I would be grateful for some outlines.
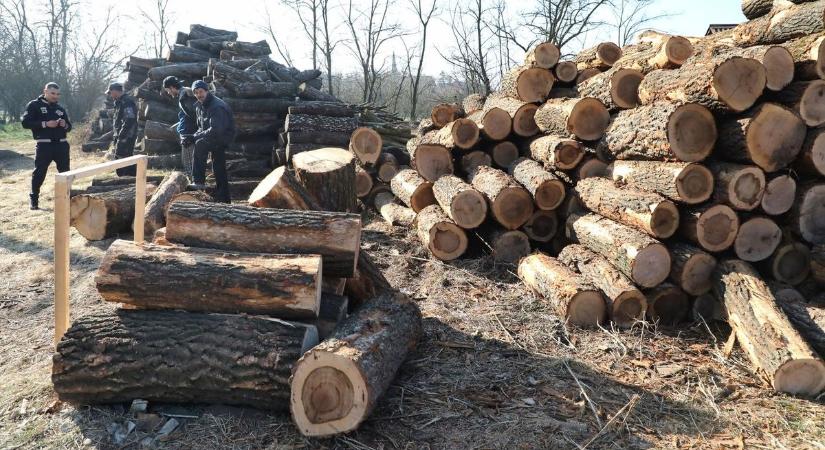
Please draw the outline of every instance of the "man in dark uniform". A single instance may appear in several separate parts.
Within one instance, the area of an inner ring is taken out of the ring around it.
[[[29,103],[24,114],[21,119],[23,127],[32,131],[32,135],[36,143],[35,169],[32,176],[30,199],[30,209],[35,210],[39,209],[39,193],[46,176],[48,168],[53,160],[56,164],[58,172],[70,171],[70,148],[66,137],[72,126],[66,111],[58,102],[60,98],[60,87],[53,82],[46,85],[41,96]]]
[[[138,111],[136,102],[128,95],[123,92],[123,87],[121,83],[111,83],[106,93],[111,96],[114,101],[113,134],[113,141],[115,145],[115,153],[118,159],[126,158],[133,155],[134,147],[137,137],[137,123]],[[130,166],[122,168],[116,170],[118,176],[136,176],[136,166]]]
[[[163,80],[163,88],[170,97],[177,99],[179,104],[178,121],[176,125],[176,129],[179,136],[182,149],[181,155],[183,166],[187,174],[191,179],[193,171],[193,164],[194,144],[186,145],[189,136],[193,135],[197,130],[197,126],[196,105],[198,102],[191,89],[182,86],[181,82],[174,76],[169,76]]]
[[[192,84],[192,90],[198,101],[196,107],[197,125],[198,129],[196,133],[185,140],[184,144],[194,143],[195,147],[193,165],[193,173],[194,189],[205,189],[205,174],[207,158],[211,153],[213,171],[217,185],[215,199],[220,202],[230,203],[230,197],[228,177],[226,167],[225,154],[227,147],[234,141],[235,131],[234,118],[231,109],[223,100],[213,95],[208,89],[208,85],[200,79]]]

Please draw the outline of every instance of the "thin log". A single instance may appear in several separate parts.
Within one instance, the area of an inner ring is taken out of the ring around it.
[[[442,261],[450,261],[458,258],[466,252],[468,241],[465,232],[449,218],[436,203],[423,209],[419,212],[416,220],[417,226],[417,234],[423,245],[433,256]]]
[[[671,256],[672,266],[669,279],[687,293],[694,296],[698,296],[707,293],[711,288],[711,277],[716,267],[717,261],[714,257],[698,248],[686,243],[680,242],[676,242],[669,246]]]
[[[530,218],[534,210],[533,199],[529,192],[522,187],[510,176],[504,172],[487,166],[480,166],[470,176],[468,180],[474,188],[483,194],[487,200],[491,212],[494,219],[508,230],[513,230],[518,228]]]
[[[574,169],[584,156],[584,146],[579,142],[573,139],[565,138],[557,135],[547,134],[535,138],[529,141],[528,146],[526,150],[531,158],[541,163],[548,169],[567,170]]]
[[[540,131],[544,133],[562,136],[572,135],[581,140],[592,141],[601,138],[607,128],[610,121],[609,112],[602,102],[594,98],[580,98],[578,99],[551,99],[546,102],[535,112],[534,119]]]
[[[714,173],[715,187],[713,199],[714,203],[724,203],[738,210],[747,211],[755,210],[761,203],[766,185],[766,178],[764,172],[758,167],[745,165],[713,162],[708,167]]]
[[[153,235],[156,230],[165,226],[166,220],[166,211],[173,197],[178,194],[184,191],[189,183],[187,176],[181,172],[172,172],[160,184],[145,206],[144,221],[144,229],[147,236]]]
[[[549,211],[537,209],[524,225],[522,229],[529,238],[535,242],[546,243],[551,241],[557,234],[559,227],[559,220],[556,211]]]
[[[416,213],[411,209],[403,206],[396,202],[396,198],[393,194],[383,192],[376,195],[374,201],[374,205],[381,215],[390,225],[394,225],[406,227],[411,227],[415,221]]]
[[[512,163],[509,168],[509,173],[512,177],[529,191],[533,198],[537,207],[543,210],[554,210],[560,206],[564,199],[566,194],[564,183],[551,173],[543,169],[540,163],[528,158],[519,158]]]
[[[727,205],[708,205],[681,210],[681,221],[679,231],[682,237],[710,252],[721,252],[732,246],[739,230],[740,222],[736,212]]]
[[[459,226],[465,229],[471,229],[480,226],[487,217],[488,206],[484,195],[459,178],[451,175],[445,175],[432,184],[432,193],[444,212]]]

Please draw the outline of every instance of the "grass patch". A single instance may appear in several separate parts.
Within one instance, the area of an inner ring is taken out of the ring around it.
[[[0,124],[0,140],[9,141],[16,141],[31,140],[31,131],[23,128],[20,123],[14,123],[10,124]]]

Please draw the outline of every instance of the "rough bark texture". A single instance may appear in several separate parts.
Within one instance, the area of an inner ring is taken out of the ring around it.
[[[264,98],[268,97],[275,98],[294,98],[297,94],[297,88],[294,83],[286,82],[277,82],[271,81],[235,83],[228,80],[224,84],[229,91],[235,96],[241,98]]]
[[[382,272],[375,264],[367,252],[361,251],[359,255],[357,271],[355,277],[347,278],[344,293],[349,297],[349,310],[353,311],[357,309],[362,305],[383,294],[392,291],[391,284],[387,281]]]
[[[741,7],[744,16],[749,20],[753,20],[763,16],[769,13],[773,7],[773,0],[742,0]]]
[[[166,123],[152,121],[146,121],[144,128],[144,135],[146,139],[156,139],[168,141],[177,142],[179,139],[177,132],[171,127],[173,126]]]
[[[638,103],[638,86],[644,77],[643,73],[635,69],[619,68],[613,68],[581,83],[576,87],[581,97],[590,97],[598,99],[611,111],[636,107]]]
[[[564,183],[551,173],[543,169],[540,163],[528,158],[519,158],[510,165],[509,172],[512,177],[529,191],[533,197],[536,205],[539,209],[546,210],[554,210],[560,206],[565,197],[565,188]]]
[[[716,152],[724,159],[757,165],[766,171],[772,172],[785,168],[795,160],[801,149],[805,138],[806,126],[799,116],[788,108],[772,103],[765,103],[742,115],[720,121]]]
[[[551,99],[544,103],[536,112],[533,119],[541,132],[561,136],[574,136],[578,139],[589,141],[596,140],[602,137],[609,123],[610,117],[607,109],[602,102],[594,98],[581,98],[569,99],[561,98],[559,99]]]
[[[261,181],[249,197],[248,202],[251,206],[263,208],[294,209],[299,210],[322,210],[321,206],[306,190],[286,167],[280,167],[274,170]]]
[[[500,94],[527,102],[540,102],[547,98],[548,94],[552,88],[554,80],[553,75],[551,71],[543,68],[524,65],[513,69],[502,77],[501,86],[499,90]]]
[[[825,309],[814,306],[807,305],[799,293],[795,291],[790,291],[797,295],[789,294],[789,290],[780,290],[775,292],[776,301],[782,310],[787,316],[791,323],[812,348],[821,358],[825,351]]]
[[[579,70],[584,70],[590,68],[595,68],[601,70],[609,69],[622,55],[622,49],[612,42],[603,42],[593,47],[583,50],[576,56],[575,61]]]
[[[492,95],[486,99],[484,111],[486,112],[493,108],[499,108],[507,112],[510,116],[512,120],[512,130],[517,136],[528,137],[537,134],[539,131],[535,121],[534,116],[538,107],[534,104],[522,101],[515,98],[498,95]]]
[[[474,188],[486,196],[493,218],[508,230],[517,229],[527,221],[533,213],[534,208],[532,196],[512,178],[504,172],[487,166],[482,166],[470,175],[469,180]]]
[[[355,163],[353,155],[345,150],[336,148],[326,148],[317,150],[305,152],[295,156],[292,161],[296,179],[318,203],[322,209],[329,211],[348,212],[355,212],[357,208],[357,197],[355,191]]]
[[[680,242],[675,242],[669,246],[672,264],[670,279],[672,281],[688,294],[696,296],[707,293],[711,288],[711,277],[717,263],[714,257],[698,248],[686,243]]]
[[[316,101],[304,101],[289,107],[288,112],[290,114],[317,115],[332,117],[354,117],[354,110],[349,106],[339,103],[335,103]]]
[[[733,29],[732,34],[733,39],[738,46],[745,47],[757,45],[774,44],[781,43],[799,37],[823,31],[823,11],[825,11],[825,3],[817,1],[792,6],[788,8],[776,8],[763,16],[740,25]]]
[[[751,211],[759,206],[763,197],[766,184],[765,173],[759,168],[754,166],[726,163],[713,162],[707,166],[714,173],[715,185],[713,199],[714,203],[724,203],[738,210]]]
[[[166,209],[174,196],[184,191],[189,183],[188,177],[181,172],[171,172],[161,183],[155,191],[146,205],[144,217],[144,229],[147,236],[151,236],[156,230],[165,226],[166,220]]]
[[[354,132],[358,126],[358,122],[356,118],[348,117],[333,117],[298,114],[288,114],[285,121],[284,128],[289,132],[302,132],[300,131],[311,132],[321,130],[331,132],[336,132],[350,134]]]
[[[469,115],[476,111],[483,110],[486,98],[481,94],[475,93],[469,95],[463,99],[462,103],[462,107],[466,114]],[[424,122],[422,119],[422,123]]]
[[[175,76],[181,79],[190,80],[199,79],[207,74],[208,62],[193,62],[189,63],[171,64],[152,68],[148,70],[148,75],[151,80],[160,81],[169,76]]]
[[[480,226],[486,219],[488,208],[484,195],[458,177],[450,175],[445,175],[432,184],[432,191],[436,200],[446,214],[459,226],[465,229],[471,229]]]
[[[422,177],[415,171],[410,169],[400,171],[391,181],[390,184],[393,194],[416,213],[428,206],[437,203],[433,191],[433,184]]]
[[[407,227],[411,227],[415,221],[416,213],[411,209],[396,203],[396,197],[390,193],[379,193],[374,200],[374,207],[389,224]]]
[[[614,181],[648,191],[657,193],[678,202],[693,204],[704,202],[709,198],[714,189],[714,181],[712,173],[705,167],[695,163],[643,161],[616,161],[608,167],[607,172]]]
[[[71,225],[84,237],[88,240],[101,240],[113,237],[122,232],[128,232],[131,228],[134,219],[135,187],[127,187],[123,189],[92,194],[83,194],[72,197],[70,201],[70,215]],[[147,187],[146,191],[147,199],[151,197],[153,190]]]
[[[584,156],[584,148],[582,144],[575,140],[556,135],[548,134],[530,140],[526,150],[529,154],[531,158],[541,163],[548,169],[567,170],[574,168],[580,162]]]
[[[694,49],[689,39],[679,36],[663,35],[652,41],[642,41],[635,45],[625,47],[621,58],[614,64],[612,69],[634,69],[646,74],[657,69],[672,69],[680,67],[693,55]]]
[[[773,92],[766,96],[767,100],[780,103],[789,107],[800,116],[807,126],[812,127],[817,127],[825,125],[825,102],[822,101],[825,96],[825,80],[794,82],[780,92]]]
[[[825,78],[825,33],[817,33],[786,42],[782,45],[788,49],[792,56],[795,64],[795,78],[798,80],[813,80],[821,78]]]
[[[682,237],[710,252],[720,252],[729,248],[734,242],[740,225],[738,217],[733,209],[726,205],[707,205],[698,207],[686,208],[681,211],[681,221],[679,231]]]
[[[421,144],[438,145],[442,146],[448,149],[470,149],[479,141],[479,129],[475,122],[469,119],[458,119],[447,124],[443,127],[425,134],[421,139]]]
[[[424,247],[428,249],[434,257],[446,261],[454,260],[462,255],[466,251],[468,241],[464,230],[454,223],[443,211],[439,205],[433,204],[421,210],[416,219],[418,236]]]

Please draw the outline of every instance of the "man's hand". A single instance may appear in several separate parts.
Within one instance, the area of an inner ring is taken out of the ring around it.
[[[51,128],[55,128],[60,125],[58,120],[52,120],[46,122],[46,127]]]
[[[58,121],[58,125],[63,128],[67,128],[67,122],[63,119],[59,119]]]

